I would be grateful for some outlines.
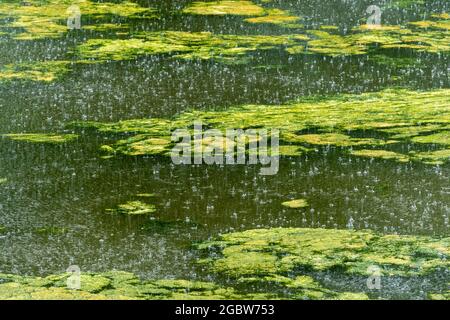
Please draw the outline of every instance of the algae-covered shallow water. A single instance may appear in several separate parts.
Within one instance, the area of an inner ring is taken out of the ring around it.
[[[449,299],[450,127],[450,21],[448,1],[302,1],[93,1],[45,0],[11,1],[0,2],[0,147],[0,298],[29,299],[126,299],[173,299],[188,298],[239,299],[365,299],[370,298]],[[207,129],[280,129],[279,169],[276,175],[260,175],[260,165],[175,165],[170,157],[172,131],[190,127],[200,119]],[[66,289],[67,267],[75,265],[81,269],[81,290]],[[81,12],[80,28],[67,29],[68,7],[75,4]],[[368,25],[366,8],[374,4],[381,9],[381,25]],[[381,274],[381,289],[368,288],[367,281],[376,266]]]

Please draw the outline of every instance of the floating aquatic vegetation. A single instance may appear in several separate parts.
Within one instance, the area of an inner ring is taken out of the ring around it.
[[[239,295],[235,293],[233,289],[221,288],[213,283],[183,280],[169,280],[141,281],[131,273],[116,271],[99,274],[81,274],[80,279],[80,290],[72,290],[67,288],[67,280],[71,274],[51,275],[43,278],[37,277],[25,277],[5,274],[1,274],[0,295],[0,299],[31,299],[35,300],[44,299],[72,300],[145,299],[179,299],[183,298],[200,299],[228,299],[237,298]]]
[[[120,205],[115,209],[109,209],[105,210],[109,213],[112,213],[126,215],[145,215],[150,214],[156,212],[156,208],[153,204],[149,204],[139,201],[130,201],[128,202]]]
[[[0,18],[11,18],[4,20],[0,27],[5,28],[11,28],[15,30],[14,39],[23,40],[29,40],[47,38],[55,38],[59,37],[68,31],[66,23],[68,16],[67,10],[72,5],[78,6],[82,15],[97,18],[104,18],[111,15],[124,18],[145,17],[155,18],[155,10],[141,7],[138,4],[127,1],[118,3],[108,2],[95,2],[88,0],[80,0],[76,1],[68,0],[50,0],[44,1],[34,0],[30,0],[26,2],[8,2],[0,4]]]
[[[216,255],[201,262],[210,266],[212,271],[237,279],[270,276],[281,276],[297,274],[302,270],[323,271],[333,271],[347,274],[366,275],[368,267],[374,265],[380,267],[384,276],[406,276],[425,275],[441,270],[448,270],[449,264],[448,257],[450,253],[450,238],[436,239],[429,237],[390,235],[378,235],[369,231],[338,230],[332,229],[272,228],[274,229],[261,229],[225,234],[217,240],[202,243],[198,247],[203,250],[216,248],[220,251],[220,255]]]
[[[176,58],[183,59],[214,59],[228,63],[245,63],[248,59],[247,54],[259,50],[268,50],[278,48],[283,48],[290,54],[318,54],[334,56],[367,54],[370,48],[376,45],[380,48],[406,48],[434,53],[450,51],[450,37],[446,31],[424,30],[415,31],[402,26],[381,26],[376,29],[360,26],[347,35],[334,34],[324,30],[310,30],[302,34],[278,35],[230,35],[214,34],[207,32],[188,32],[178,31],[142,32],[134,35],[133,39],[91,39],[79,46],[77,50],[80,59],[93,59],[101,61],[116,60],[130,60],[142,55],[171,54]],[[277,17],[290,17],[279,13],[256,18],[261,20]]]
[[[35,143],[59,144],[70,142],[77,139],[79,136],[76,134],[51,134],[29,133],[21,133],[19,134],[4,134],[3,136],[15,141],[21,141]]]
[[[410,140],[416,143],[438,144],[446,145],[450,145],[450,131],[442,131],[434,134],[417,136]]]
[[[10,64],[3,66],[0,70],[0,81],[20,80],[41,81],[48,82],[52,81],[68,72],[70,63],[69,61],[45,61],[41,62],[37,62],[16,64]]]
[[[423,162],[427,164],[438,165],[440,165],[450,161],[450,149],[441,149],[443,150],[438,150],[426,152],[416,152],[412,151],[409,153],[410,157],[414,160]]]
[[[283,10],[277,9],[266,9],[264,15],[258,17],[250,18],[243,20],[250,23],[259,24],[272,24],[288,28],[300,28],[304,27],[303,25],[298,23],[301,19],[300,17],[289,14],[289,12]]]
[[[245,54],[251,52],[261,49],[268,49],[287,44],[291,41],[293,43],[298,36],[265,36],[215,35],[209,32],[161,31],[163,32],[144,32],[136,34],[136,38],[130,39],[91,39],[79,46],[78,49],[79,56],[83,59],[110,60],[128,60],[133,59],[141,55],[164,54],[174,54],[174,57],[185,59],[217,59],[224,62],[237,63],[241,62],[239,58],[245,58]]]
[[[264,14],[265,10],[261,6],[257,5],[251,1],[247,0],[220,0],[218,1],[213,1],[209,2],[203,1],[201,2],[199,1],[191,3],[188,7],[183,10],[183,13],[189,14],[204,15],[229,15],[252,16],[256,16]]]
[[[283,206],[290,208],[303,208],[308,206],[309,205],[307,201],[308,200],[302,199],[297,199],[288,201],[282,203]]]
[[[246,18],[244,21],[251,23],[259,24],[264,23],[277,25],[290,28],[299,28],[304,27],[300,24],[298,24],[300,17],[292,15],[287,11],[274,8],[270,9],[266,9],[250,1],[244,0],[234,0],[229,1],[201,2],[194,2],[182,11],[187,14],[214,16],[234,15],[241,16],[249,16],[252,18]]]
[[[3,184],[7,182],[8,181],[7,178],[0,178],[0,184]]]
[[[203,299],[213,300],[236,299],[279,299],[283,296],[270,292],[257,292],[253,293],[241,292],[231,287],[224,287],[211,282],[193,281],[179,279],[141,280],[131,273],[115,271],[97,274],[87,273],[80,274],[80,290],[72,290],[67,288],[67,280],[71,274],[58,274],[45,277],[28,277],[5,274],[0,274],[0,299],[30,299],[37,300],[41,299],[76,300],[126,300],[130,299],[137,300],[170,300]],[[305,276],[289,281],[290,289],[296,293],[294,299],[306,298],[311,299],[342,299],[346,298],[367,299],[366,295],[361,293],[337,292],[323,288],[311,278]]]
[[[391,151],[383,150],[376,150],[374,149],[370,150],[364,149],[362,150],[354,150],[350,152],[352,155],[361,157],[376,158],[384,159],[389,160],[395,160],[401,162],[409,162],[411,158],[407,155]]]
[[[254,128],[279,129],[281,145],[279,151],[280,155],[297,156],[311,151],[300,144],[331,145],[347,148],[358,146],[382,146],[408,141],[412,133],[435,133],[432,137],[433,143],[446,141],[450,116],[450,107],[448,103],[450,90],[446,89],[424,92],[419,92],[400,89],[392,89],[374,93],[366,93],[358,95],[343,95],[326,98],[312,98],[280,106],[249,105],[232,108],[222,111],[194,111],[184,113],[170,120],[157,118],[129,120],[112,123],[81,122],[74,125],[82,127],[94,127],[104,133],[123,133],[134,134],[129,138],[101,148],[111,156],[117,154],[134,155],[155,154],[168,156],[173,145],[169,138],[173,130],[191,127],[194,121],[200,121],[207,127],[225,132],[227,128],[243,129]],[[421,153],[406,155],[380,150],[356,150],[352,153],[359,156],[388,158],[406,162],[408,158],[420,161],[426,157],[439,157],[439,161],[444,161],[445,151],[433,153]],[[354,138],[342,133],[353,131],[368,132],[373,131],[391,135],[385,139],[365,138]],[[320,128],[324,133],[316,134],[302,134],[301,131]]]
[[[356,146],[363,145],[382,145],[394,143],[398,142],[393,140],[386,141],[378,139],[366,138],[361,139],[359,138],[351,138],[350,136],[339,133],[332,133],[310,134],[305,134],[299,135],[291,133],[283,135],[283,140],[294,143],[303,143],[317,145],[332,145],[342,147]]]

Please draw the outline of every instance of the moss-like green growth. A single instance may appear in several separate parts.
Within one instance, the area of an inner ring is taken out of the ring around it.
[[[0,81],[20,80],[41,81],[46,82],[50,82],[63,75],[69,71],[70,61],[45,61],[43,62],[39,62],[16,64],[10,64],[3,66],[0,70]]]
[[[0,178],[0,184],[3,184],[7,182],[8,180],[5,178]]]
[[[410,140],[417,143],[437,144],[448,145],[446,146],[450,145],[450,131],[442,131],[437,133],[428,135],[420,136],[415,137]]]
[[[71,5],[77,5],[82,16],[89,16],[93,18],[103,18],[111,15],[125,18],[144,17],[155,17],[154,10],[141,7],[135,3],[124,1],[119,3],[107,2],[96,2],[88,0],[48,0],[44,1],[34,0],[28,0],[25,4],[19,1],[2,3],[0,5],[0,18],[8,17],[8,19],[3,21],[3,26],[15,30],[13,37],[18,40],[30,40],[46,38],[55,38],[59,37],[68,31],[66,23],[69,16],[68,10]]]
[[[135,35],[134,39],[92,39],[79,46],[78,50],[79,56],[83,59],[93,59],[102,61],[109,60],[130,60],[142,55],[167,54],[173,54],[175,58],[186,59],[214,59],[225,62],[232,63],[239,63],[245,61],[246,54],[258,50],[266,50],[290,43],[295,43],[295,36],[265,36],[261,35],[253,36],[227,35],[215,35],[209,32],[161,31],[163,32],[143,32]]]
[[[22,133],[20,134],[4,134],[3,136],[15,141],[21,141],[33,143],[61,144],[69,142],[76,140],[79,136],[76,134],[50,134],[28,133]]]
[[[80,59],[94,59],[100,61],[134,59],[142,55],[169,54],[176,58],[185,59],[213,59],[227,63],[245,63],[248,59],[248,53],[260,50],[268,50],[278,48],[283,48],[290,54],[318,54],[335,56],[367,54],[372,47],[377,46],[382,49],[393,48],[408,48],[414,50],[434,53],[443,52],[450,52],[450,40],[447,30],[419,30],[398,26],[381,26],[375,29],[364,26],[360,26],[347,35],[334,34],[331,29],[309,30],[302,34],[268,35],[232,35],[214,34],[207,32],[187,32],[179,31],[141,32],[133,35],[132,39],[91,39],[77,47]],[[280,10],[267,10],[264,14],[245,20],[254,23],[272,23],[290,27],[300,27],[295,22],[299,19]],[[235,4],[241,1],[230,1]],[[209,1],[208,6],[215,4]]]
[[[144,299],[152,300],[157,299],[230,299],[243,298],[248,296],[238,294],[231,288],[222,288],[212,283],[186,280],[167,280],[141,281],[135,275],[126,272],[115,271],[99,274],[82,273],[80,279],[80,290],[67,288],[67,280],[71,274],[51,275],[45,278],[35,277],[26,277],[4,274],[0,274],[0,299],[4,299],[59,300],[105,300],[112,299],[116,300],[129,299],[139,300]]]
[[[289,12],[283,10],[277,9],[269,9],[265,11],[265,15],[259,16],[260,17],[248,18],[244,20],[247,22],[257,24],[272,24],[288,28],[302,28],[304,25],[297,23],[301,20],[300,17],[289,14]]]
[[[217,1],[213,1],[209,2],[203,1],[194,2],[184,9],[183,13],[189,14],[202,15],[228,15],[251,16],[258,16],[264,14],[265,9],[260,6],[255,4],[251,1],[247,0],[221,0]]]
[[[348,274],[365,275],[369,266],[375,265],[379,266],[385,276],[399,276],[424,275],[440,270],[446,270],[450,265],[448,259],[450,252],[450,238],[436,239],[428,237],[389,235],[380,236],[369,231],[362,231],[323,229],[276,228],[272,229],[261,229],[225,234],[218,240],[204,243],[199,245],[200,249],[220,248],[221,255],[215,255],[208,261],[213,271],[235,278],[274,276],[298,273],[302,269],[318,271],[332,270]]]
[[[286,296],[282,293],[266,292],[242,292],[230,286],[224,287],[212,282],[193,281],[178,279],[174,280],[168,279],[142,281],[129,272],[113,271],[99,274],[82,273],[80,277],[80,290],[67,288],[67,281],[70,275],[66,274],[51,275],[43,278],[39,277],[25,277],[7,274],[0,274],[0,299],[19,299],[38,300],[42,299],[49,300],[55,299],[62,300],[125,300],[129,299],[138,300],[181,300],[204,299],[213,300],[236,299],[278,299],[282,298],[293,299],[369,299],[365,293],[339,292],[333,291],[323,287],[312,278],[308,276],[299,276],[293,279],[285,277],[276,277],[264,279],[254,279],[252,280],[284,285],[291,292],[291,296]],[[252,282],[250,278],[244,281]]]
[[[441,149],[443,150],[438,150],[427,152],[416,152],[412,151],[409,153],[411,158],[414,160],[423,162],[428,164],[437,165],[442,165],[442,164],[450,162],[450,149]]]
[[[303,208],[308,206],[309,205],[307,201],[308,200],[302,199],[297,199],[288,201],[282,203],[283,206],[290,208]]]
[[[396,160],[400,162],[409,162],[411,158],[407,155],[402,154],[391,151],[383,150],[373,150],[375,149],[369,150],[364,149],[362,150],[354,150],[350,152],[352,155],[362,157],[375,158],[391,160]]]
[[[114,213],[126,215],[145,215],[153,213],[156,211],[156,207],[154,205],[145,203],[140,201],[130,201],[128,202],[120,205],[115,209],[107,209],[107,212],[112,213]]]
[[[448,103],[450,96],[450,90],[446,89],[424,92],[418,92],[398,89],[372,93],[366,93],[359,95],[343,95],[326,98],[312,98],[276,107],[260,105],[250,105],[237,107],[222,111],[194,111],[184,113],[170,120],[157,118],[129,120],[111,123],[79,122],[76,126],[97,128],[100,132],[114,134],[121,133],[134,134],[129,138],[101,148],[111,157],[118,154],[131,155],[159,155],[168,156],[173,146],[169,138],[174,129],[192,128],[194,121],[201,121],[205,127],[218,130],[224,133],[228,128],[243,129],[255,128],[280,129],[280,142],[279,155],[298,156],[313,150],[305,148],[302,144],[321,146],[330,145],[348,148],[363,146],[383,146],[401,142],[408,143],[412,135],[428,133],[434,143],[444,144],[448,136],[448,128],[450,121],[450,107]],[[425,158],[439,157],[438,161],[447,161],[443,158],[447,151],[436,151],[432,153],[403,154],[380,150],[354,150],[353,155],[399,160],[406,163],[409,159],[431,163],[430,159],[425,161]],[[378,132],[384,135],[392,135],[384,139],[366,138],[353,138],[345,133],[354,131],[363,132]],[[310,129],[316,129],[324,133],[306,134],[300,133]],[[209,144],[205,140],[202,149]],[[215,142],[221,144],[225,142]]]
[[[363,145],[383,145],[398,142],[392,140],[386,141],[378,139],[373,139],[367,138],[363,139],[355,138],[351,138],[350,136],[339,133],[333,133],[311,134],[297,135],[291,133],[283,136],[283,140],[286,141],[296,143],[303,143],[317,145],[332,145],[342,147],[356,146]]]

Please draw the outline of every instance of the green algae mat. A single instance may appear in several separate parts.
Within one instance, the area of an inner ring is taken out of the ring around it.
[[[357,300],[400,299],[449,300],[450,194],[450,9],[448,0],[321,1],[317,0],[195,0],[173,1],[115,0],[7,0],[0,3],[0,207],[0,299],[138,300],[223,299],[268,300]],[[277,167],[269,176],[260,173],[269,164]],[[181,150],[189,161],[174,161]],[[214,158],[199,157],[208,151]]]

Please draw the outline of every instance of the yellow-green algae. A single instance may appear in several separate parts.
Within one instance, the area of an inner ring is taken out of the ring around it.
[[[80,290],[67,289],[67,281],[70,274],[58,274],[45,277],[32,277],[7,274],[0,274],[0,299],[177,299],[368,299],[367,293],[359,292],[342,292],[326,288],[313,276],[305,273],[329,271],[366,277],[368,266],[376,265],[381,268],[383,276],[421,276],[448,269],[449,265],[448,259],[450,239],[420,236],[379,235],[370,231],[294,228],[276,228],[272,229],[261,229],[225,234],[216,240],[203,242],[195,246],[209,256],[205,259],[199,260],[199,264],[206,268],[209,274],[226,275],[228,279],[226,287],[215,282],[205,282],[179,279],[141,280],[131,273],[116,271],[101,273],[81,273]],[[444,293],[432,293],[428,294],[430,299],[447,298]],[[251,284],[250,289],[242,292],[242,284]],[[209,255],[212,249],[220,251]]]
[[[219,1],[212,1],[208,2],[204,1],[197,1],[192,3],[187,7],[182,12],[188,14],[205,15],[229,15],[252,16],[256,16],[264,14],[265,9],[249,0],[221,0]]]
[[[3,136],[15,141],[20,141],[36,143],[60,144],[70,142],[78,138],[78,134],[53,134],[31,133],[22,133],[18,134],[4,134]]]
[[[442,145],[448,135],[442,133],[447,133],[450,122],[450,89],[418,92],[401,89],[390,89],[379,92],[337,96],[325,98],[312,98],[280,106],[248,105],[232,108],[222,111],[196,111],[186,112],[171,119],[144,119],[128,120],[111,123],[81,122],[76,125],[97,128],[100,132],[114,134],[118,133],[129,134],[129,138],[120,140],[114,144],[101,148],[111,156],[119,154],[130,155],[169,155],[174,144],[170,142],[171,132],[176,129],[191,128],[195,121],[201,121],[205,127],[219,130],[223,133],[230,128],[238,129],[261,128],[280,130],[280,154],[293,156],[312,151],[304,145],[330,145],[346,148],[353,148],[354,155],[388,158],[404,161],[408,159],[430,163],[447,162],[448,149],[429,152],[418,151],[407,154],[396,154],[364,149],[357,151],[356,147],[383,146],[401,142],[408,143],[411,135],[398,136],[399,133],[414,132],[433,135],[430,142]],[[348,133],[354,131],[363,132],[377,132],[388,136],[384,139],[376,138],[352,138]],[[320,129],[323,133],[307,134],[301,132],[309,129]]]
[[[3,184],[7,182],[7,178],[0,178],[0,184]]]
[[[308,200],[302,199],[295,199],[293,200],[287,201],[282,203],[283,206],[290,208],[303,208],[308,206],[309,205],[307,201]]]
[[[178,279],[167,279],[142,281],[131,273],[119,271],[112,271],[98,274],[86,273],[80,275],[80,290],[67,288],[67,280],[71,274],[58,274],[45,277],[29,277],[6,274],[0,274],[0,300],[38,300],[42,299],[47,300],[136,300],[181,300],[204,299],[213,300],[236,299],[305,299],[369,299],[365,293],[338,292],[323,288],[309,276],[300,276],[291,280],[284,278],[293,295],[287,296],[270,292],[241,292],[230,286],[226,287],[210,282],[194,281]]]
[[[418,143],[436,144],[440,144],[449,146],[450,144],[450,131],[443,131],[433,134],[425,135],[421,136],[417,136],[411,139],[411,141]]]
[[[394,160],[405,163],[405,162],[416,161],[422,162],[426,164],[441,165],[447,162],[450,162],[450,149],[444,149],[426,152],[421,152],[411,151],[407,154],[403,154],[391,151],[386,150],[372,149],[364,149],[360,150],[352,150],[350,154],[355,156],[372,158],[376,158],[390,160]]]
[[[366,275],[368,267],[374,265],[380,267],[384,276],[413,276],[430,274],[442,270],[448,270],[450,264],[448,260],[450,252],[450,238],[438,239],[422,236],[380,235],[367,231],[297,228],[273,228],[271,229],[258,229],[226,234],[215,240],[198,245],[199,249],[205,249],[219,248],[220,254],[202,261],[215,272],[237,279],[258,277],[271,277],[298,274],[298,270],[321,271],[334,271],[347,274]]]
[[[101,61],[114,60],[127,60],[134,59],[142,55],[171,54],[176,58],[185,59],[215,59],[222,62],[235,63],[245,62],[248,53],[260,50],[268,50],[276,48],[283,48],[290,54],[316,54],[336,56],[367,54],[372,47],[377,46],[382,49],[395,48],[408,48],[412,50],[423,51],[434,53],[443,52],[450,52],[450,34],[445,30],[419,30],[410,24],[411,28],[400,26],[381,26],[374,29],[364,25],[356,28],[349,35],[342,35],[323,30],[308,30],[301,34],[297,33],[280,35],[233,35],[213,34],[209,32],[191,32],[177,31],[143,32],[134,34],[132,39],[91,39],[78,47],[78,54],[81,59],[93,59]],[[268,15],[257,18],[264,20],[275,16]],[[279,13],[279,17],[289,17]]]
[[[106,211],[110,213],[114,213],[126,215],[145,215],[156,212],[156,207],[152,204],[148,204],[141,201],[130,201],[126,203],[118,205],[119,206],[115,209],[107,209]]]
[[[355,156],[373,158],[377,158],[389,160],[396,160],[400,162],[409,162],[411,158],[407,155],[391,151],[383,150],[379,150],[373,149],[371,150],[365,149],[361,150],[355,150],[351,151],[351,154]]]
[[[20,80],[41,81],[46,82],[50,82],[63,75],[69,71],[70,61],[41,61],[39,62],[28,63],[14,64],[10,64],[3,66],[0,70],[0,81]]]
[[[67,21],[69,14],[67,11],[70,6],[75,5],[79,7],[82,16],[89,16],[95,18],[104,18],[108,16],[116,16],[124,18],[143,17],[155,17],[154,9],[144,8],[133,2],[125,1],[119,3],[109,2],[96,2],[88,0],[47,0],[43,1],[37,0],[29,0],[25,2],[18,1],[14,2],[0,3],[0,19],[4,20],[0,26],[2,28],[7,28],[17,30],[13,38],[19,40],[30,40],[48,38],[56,38],[68,32]],[[8,18],[6,20],[1,18]]]

